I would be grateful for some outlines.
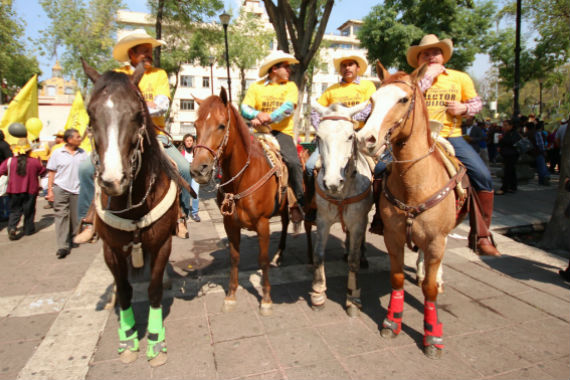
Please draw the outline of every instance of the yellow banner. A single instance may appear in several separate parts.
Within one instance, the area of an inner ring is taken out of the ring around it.
[[[91,144],[89,136],[84,136],[86,130],[89,123],[89,117],[86,110],[82,96],[80,91],[77,91],[76,95],[73,102],[68,118],[64,127],[65,130],[72,128],[77,129],[83,138],[82,142],[80,146],[82,148],[89,153],[92,149]]]
[[[33,117],[38,118],[38,105],[37,74],[32,77],[18,93],[10,103],[0,122],[0,129],[2,129],[5,135],[5,140],[10,144],[15,144],[18,139],[9,134],[8,128],[12,123],[17,122],[25,124],[28,119]]]

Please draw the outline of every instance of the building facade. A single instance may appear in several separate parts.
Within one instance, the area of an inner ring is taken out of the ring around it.
[[[186,133],[195,134],[194,122],[196,118],[197,105],[193,98],[203,99],[213,94],[219,94],[222,86],[228,89],[227,71],[225,65],[219,66],[214,62],[210,66],[204,67],[187,64],[183,64],[178,74],[178,78],[170,78],[171,85],[178,83],[172,102],[168,126],[170,132],[177,141]],[[318,98],[326,88],[340,80],[340,76],[335,71],[333,59],[341,51],[349,50],[366,56],[367,51],[360,48],[360,42],[356,36],[362,24],[361,20],[348,20],[338,28],[338,34],[324,34],[323,39],[323,47],[320,51],[323,64],[322,68],[314,74],[311,99]],[[119,10],[118,15],[118,23],[128,29],[139,27],[154,27],[154,22],[149,14]],[[246,11],[257,15],[267,30],[274,30],[259,0],[244,0],[241,7]],[[232,96],[234,103],[239,99],[240,83],[239,74],[237,70],[230,69]],[[257,66],[246,71],[246,87],[260,79],[257,75]],[[377,82],[376,78],[372,77],[371,66],[368,67],[364,78]],[[275,40],[270,44],[270,49],[276,49],[277,44]],[[308,103],[308,96],[306,95],[302,108]],[[305,130],[301,126],[299,130]],[[217,27],[221,27],[218,23]]]

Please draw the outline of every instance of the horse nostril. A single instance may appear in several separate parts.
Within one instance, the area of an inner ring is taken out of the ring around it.
[[[208,169],[208,165],[206,164],[202,164],[199,169],[200,173],[206,173]]]
[[[366,141],[367,143],[374,144],[376,143],[376,138],[372,135],[370,136],[366,139]]]

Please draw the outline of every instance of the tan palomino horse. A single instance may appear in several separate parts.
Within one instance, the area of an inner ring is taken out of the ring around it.
[[[436,275],[443,259],[448,234],[456,225],[457,220],[455,196],[453,190],[462,175],[451,178],[437,153],[434,154],[435,143],[430,134],[427,109],[418,84],[425,72],[426,66],[420,67],[410,75],[400,72],[390,75],[379,62],[377,68],[382,84],[376,93],[372,95],[373,110],[364,127],[357,133],[360,149],[371,156],[376,156],[385,149],[391,147],[393,156],[392,171],[386,179],[380,202],[380,211],[384,226],[384,239],[390,258],[391,269],[390,278],[392,290],[387,316],[383,322],[382,337],[395,337],[400,332],[404,305],[404,245],[413,243],[425,253],[425,279],[421,286],[425,298],[424,309],[424,353],[430,358],[439,358],[442,354],[442,325],[437,316],[436,301],[438,293]]]

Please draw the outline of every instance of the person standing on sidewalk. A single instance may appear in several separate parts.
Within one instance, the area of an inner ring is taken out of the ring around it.
[[[514,145],[521,139],[520,134],[514,129],[512,121],[508,120],[503,120],[503,135],[499,141],[498,146],[498,150],[503,159],[503,182],[501,188],[494,193],[497,195],[502,195],[508,192],[513,194],[517,189],[517,182],[516,165],[519,155],[518,151]]]
[[[5,140],[4,132],[0,129],[0,164],[13,155],[9,145]],[[0,196],[0,220],[7,220],[8,218],[9,212],[8,195],[3,195],[5,196]]]
[[[16,156],[3,161],[0,165],[0,175],[5,175],[9,173],[7,192],[9,200],[10,208],[9,221],[7,231],[10,240],[17,240],[20,236],[17,235],[16,230],[18,224],[23,214],[24,222],[23,235],[32,235],[35,231],[34,220],[36,208],[36,200],[39,189],[39,184],[38,177],[44,174],[46,170],[39,159],[30,157],[32,147],[26,138],[20,138],[16,144],[11,147]]]
[[[49,159],[47,164],[48,176],[48,191],[46,199],[54,203],[55,223],[58,249],[56,254],[59,259],[65,258],[70,252],[72,245],[72,238],[78,227],[78,220],[77,216],[78,208],[79,180],[79,167],[82,162],[88,158],[87,153],[78,146],[81,144],[81,136],[76,129],[71,128],[65,131],[64,136],[65,146],[53,152]]]
[[[199,197],[198,197],[200,185],[192,178],[190,185],[195,192],[197,196],[196,198],[191,200],[191,210],[184,210],[184,212],[187,216],[190,213],[192,219],[196,222],[200,222],[201,220],[198,214],[199,206]],[[186,134],[183,138],[183,145],[182,154],[187,161],[191,164],[193,160],[193,150],[195,141],[194,136],[190,134]]]
[[[300,63],[295,57],[278,49],[263,59],[259,71],[260,80],[249,87],[241,106],[241,114],[246,120],[250,120],[253,127],[257,130],[268,129],[280,144],[281,154],[289,172],[289,183],[298,202],[290,206],[291,222],[298,223],[303,220],[302,208],[304,203],[302,166],[298,156],[294,140],[293,115],[298,99],[298,89],[294,81],[289,81],[291,70],[290,65]]]

